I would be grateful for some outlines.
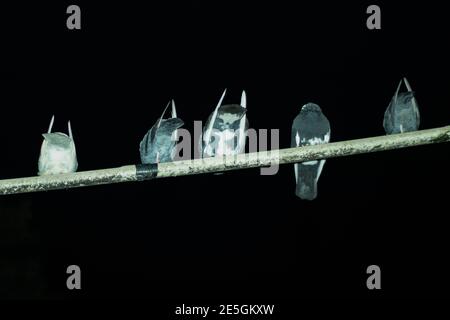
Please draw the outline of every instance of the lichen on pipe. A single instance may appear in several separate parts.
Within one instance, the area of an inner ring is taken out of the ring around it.
[[[249,168],[253,168],[331,158],[398,149],[422,145],[446,142],[450,142],[450,126],[398,134],[343,141],[326,144],[268,151],[263,151],[229,156],[167,162],[156,165],[132,165],[115,168],[62,174],[0,180],[0,195],[34,192],[89,186],[146,180],[150,179],[219,172]]]

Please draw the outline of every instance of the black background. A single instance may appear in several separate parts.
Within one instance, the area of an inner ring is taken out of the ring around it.
[[[225,103],[238,102],[242,88],[248,92],[248,118],[252,128],[280,129],[280,148],[289,147],[292,121],[306,101],[318,103],[332,124],[332,142],[384,134],[382,117],[401,77],[406,76],[416,92],[422,118],[421,129],[449,125],[450,114],[448,29],[444,3],[376,2],[381,8],[382,30],[366,29],[366,8],[372,2],[314,1],[257,1],[110,2],[63,2],[2,5],[2,58],[0,99],[1,179],[36,175],[40,144],[52,114],[56,116],[55,130],[66,132],[66,122],[71,119],[77,150],[80,171],[128,165],[139,162],[138,144],[171,97],[175,99],[179,116],[185,121],[187,129],[192,130],[194,120],[205,120],[216,104],[224,88],[229,88]],[[262,177],[256,169],[230,172],[220,176],[207,175],[0,197],[0,298],[152,298],[186,302],[195,299],[270,301],[314,297],[388,298],[448,296],[448,203],[449,159],[448,144],[443,144],[328,160],[320,179],[318,199],[309,203],[296,197],[292,165],[281,166],[278,175]],[[77,292],[66,290],[66,268],[75,263],[82,269],[82,290]],[[373,263],[382,267],[382,291],[368,291],[366,268]],[[82,12],[82,30],[66,29],[66,7],[78,3]]]

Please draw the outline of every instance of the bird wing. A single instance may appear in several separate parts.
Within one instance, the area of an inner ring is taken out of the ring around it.
[[[55,119],[54,115],[53,115],[50,122],[49,128],[47,133],[51,133],[52,128],[54,123],[54,117]]]
[[[416,118],[418,122],[420,121],[420,117],[418,105],[415,96],[413,96],[413,97],[411,100],[413,107]],[[403,80],[407,89],[409,92],[413,92],[412,88],[408,80],[404,76]]]
[[[158,129],[160,126],[165,113],[170,104],[170,101],[169,101],[166,106],[158,122],[156,129]]]
[[[225,95],[227,89],[225,89],[214,111],[211,118],[207,128],[204,135],[203,140],[206,142],[204,143],[209,143],[211,137],[212,131],[213,126],[217,117],[218,110],[221,105]]]
[[[177,114],[174,100],[172,98],[172,112],[171,114],[172,118],[177,118]],[[172,135],[172,140],[174,141],[178,141],[178,130],[175,130]]]
[[[239,137],[237,149],[239,153],[245,152],[245,148],[246,136],[245,132],[246,122],[246,114],[244,114],[240,121],[239,130]],[[240,102],[241,107],[246,109],[247,107],[247,100],[245,91],[243,89],[241,97],[241,104]]]
[[[320,160],[319,165],[318,174],[316,179],[316,183],[317,182],[320,176],[323,169],[324,163],[325,165],[326,160]],[[328,131],[324,136],[323,140],[324,142],[322,143],[329,143],[330,139],[330,131]]]

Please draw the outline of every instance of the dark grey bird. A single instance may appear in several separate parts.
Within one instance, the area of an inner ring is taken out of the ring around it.
[[[164,115],[171,102],[169,102],[165,108],[162,115],[147,133],[144,137],[140,144],[140,152],[141,162],[144,164],[148,164],[173,161],[176,154],[176,146],[178,138],[177,135],[177,130],[185,124],[180,118],[177,118],[176,109],[174,101],[172,99],[172,113],[171,118],[164,119]]]
[[[386,134],[393,134],[419,130],[418,129],[420,124],[420,117],[418,105],[415,96],[407,79],[403,78],[400,82],[394,95],[390,103],[385,112],[383,124]],[[399,92],[399,91],[403,81],[407,90],[406,92]]]
[[[68,131],[69,135],[59,132],[51,133],[54,121],[54,116],[53,116],[50,123],[49,128],[47,133],[43,134],[44,140],[42,144],[38,164],[38,175],[46,175],[67,173],[76,172],[78,165],[74,140],[73,139],[72,131],[70,121],[68,123]]]
[[[291,147],[297,147],[327,143],[330,141],[330,124],[328,120],[323,114],[321,109],[317,104],[311,103],[307,103],[302,108],[300,112],[294,120],[292,126]],[[317,198],[317,184],[326,160],[314,160],[311,161],[294,164],[295,177],[296,181],[296,195],[302,199],[311,200]]]
[[[247,108],[247,102],[245,90],[242,92],[240,105],[237,104],[221,105],[226,93],[225,89],[213,113],[208,118],[203,129],[203,138],[201,142],[201,153],[204,157],[208,157],[230,155],[236,155],[245,152],[246,138],[247,132],[249,125],[246,114]]]

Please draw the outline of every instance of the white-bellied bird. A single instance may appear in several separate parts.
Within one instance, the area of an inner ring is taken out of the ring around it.
[[[313,103],[307,103],[302,108],[300,112],[294,120],[292,126],[291,147],[297,147],[320,144],[327,143],[330,141],[330,124],[328,120],[324,115],[318,105]],[[317,198],[317,184],[326,160],[315,160],[295,164],[294,165],[296,183],[296,187],[295,194],[302,199],[311,200]]]
[[[76,172],[78,165],[75,146],[72,133],[70,121],[68,123],[68,131],[69,135],[59,132],[51,133],[54,121],[54,117],[53,115],[49,127],[48,132],[43,134],[44,140],[42,144],[38,164],[38,175],[46,175],[67,173]]]
[[[209,157],[229,155],[236,155],[245,152],[246,138],[247,132],[249,125],[246,114],[247,108],[247,102],[245,90],[242,92],[240,104],[221,105],[226,93],[226,88],[213,112],[208,118],[203,129],[203,139],[200,141],[201,153],[203,157]]]

